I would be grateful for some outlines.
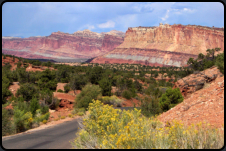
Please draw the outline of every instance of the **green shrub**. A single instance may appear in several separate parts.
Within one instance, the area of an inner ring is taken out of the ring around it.
[[[78,112],[78,116],[83,116],[85,114],[82,112]]]
[[[48,121],[50,115],[49,111],[48,113],[42,115],[38,114],[36,115],[39,115],[35,117],[38,119],[39,123],[40,122],[44,120],[47,120]],[[40,110],[39,112],[41,112]]]
[[[20,68],[22,64],[23,63],[19,62],[17,64],[17,68]]]
[[[30,128],[31,128],[32,123],[33,119],[32,118],[32,114],[31,112],[27,112],[19,110],[16,106],[14,109],[14,121],[15,127],[17,132],[22,132]]]
[[[24,99],[26,101],[30,101],[34,95],[38,94],[38,90],[39,91],[37,87],[33,84],[27,83],[24,84],[20,86],[20,87],[17,91],[16,96],[17,96],[21,95]]]
[[[220,53],[222,54],[218,54],[216,59],[216,63],[215,63],[222,74],[224,74],[224,53]]]
[[[51,109],[57,109],[59,106],[60,100],[56,98],[53,98],[50,106],[48,107]]]
[[[24,66],[25,70],[29,65],[30,64],[25,64]]]
[[[10,112],[9,110],[2,108],[2,136],[5,136],[13,134],[16,132],[15,129],[15,128],[11,119],[11,117],[14,115],[10,114],[12,113],[12,110],[11,113]]]
[[[124,101],[120,99],[114,95],[112,96],[108,97],[110,96],[104,96],[100,99],[102,103],[103,102],[105,104],[107,104],[112,105],[117,107],[121,107],[121,103]]]
[[[18,109],[22,111],[29,112],[30,110],[30,106],[28,102],[24,102],[22,97],[19,97],[18,102],[15,102],[13,105],[13,106],[18,108]]]
[[[58,89],[57,92],[59,92],[63,93],[64,91],[60,89]]]
[[[69,84],[66,84],[64,87],[64,92],[67,93],[70,91],[70,87]]]
[[[7,97],[12,95],[12,92],[8,89],[10,85],[10,81],[6,76],[2,76],[2,104],[6,103],[8,101],[6,99]]]
[[[141,100],[141,113],[146,116],[148,117],[153,116],[162,112],[162,111],[159,104],[159,100],[156,98],[148,97],[146,96],[145,98]]]
[[[135,90],[136,88],[138,92],[141,92],[142,90],[142,84],[141,84],[136,80],[135,79],[134,84]]]
[[[88,84],[82,89],[81,93],[78,94],[75,101],[75,107],[80,108],[86,108],[84,109],[88,108],[90,102],[91,104],[92,100],[92,99],[96,99],[101,97],[102,96],[101,93],[102,95],[101,88],[97,85]]]
[[[166,93],[162,95],[159,101],[160,105],[161,108],[164,112],[169,110],[169,109],[173,107],[177,104],[182,102],[183,101],[183,97],[179,89],[179,88],[174,89],[170,88],[169,87],[166,91]]]
[[[111,91],[112,87],[111,83],[112,83],[108,78],[104,78],[102,79],[98,82],[100,87],[102,90],[102,95],[105,96],[111,96]]]
[[[30,112],[32,113],[33,117],[35,116],[36,110],[41,108],[41,107],[37,98],[32,98],[30,102]]]
[[[49,111],[49,107],[46,105],[45,105],[41,107],[41,113],[44,114],[48,113]]]
[[[131,99],[132,97],[132,93],[128,90],[124,90],[122,93],[122,97],[126,98],[127,99]]]

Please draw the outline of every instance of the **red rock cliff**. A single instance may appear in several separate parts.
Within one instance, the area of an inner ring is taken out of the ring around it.
[[[206,54],[206,50],[218,47],[220,47],[222,53],[224,50],[224,28],[213,28],[201,26],[189,25],[186,26],[178,24],[179,25],[169,25],[167,24],[163,25],[161,24],[157,27],[142,27],[130,28],[126,31],[126,35],[124,39],[124,42],[112,51],[108,53],[93,60],[92,62],[97,63],[139,63],[143,64],[163,66],[163,65],[170,66],[181,66],[186,65],[187,60],[191,57],[196,58],[199,53]]]
[[[16,55],[17,56],[27,58],[56,58],[62,59],[85,58],[90,58],[98,56],[103,54],[112,50],[123,42],[124,37],[124,33],[117,31],[113,31],[106,33],[98,33],[92,32],[88,30],[78,31],[72,34],[57,32],[52,33],[50,36],[42,37],[17,38],[2,37],[2,52],[6,54]]]

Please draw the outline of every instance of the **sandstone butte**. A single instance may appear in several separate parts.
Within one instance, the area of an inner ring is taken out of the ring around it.
[[[7,54],[18,56],[18,57],[38,59],[70,59],[87,58],[91,58],[96,57],[112,50],[123,42],[125,33],[119,31],[113,30],[109,32],[96,33],[87,29],[82,31],[78,31],[72,34],[65,33],[58,31],[59,32],[54,32],[49,36],[39,37],[41,36],[25,38],[6,37],[2,37],[2,53]]]
[[[92,60],[92,63],[119,63],[140,64],[154,66],[175,66],[180,67],[186,65],[188,59],[191,57],[196,59],[198,54],[201,53],[206,54],[206,49],[213,49],[217,47],[221,48],[220,54],[224,51],[224,28],[219,28],[202,26],[174,24],[174,25],[165,24],[161,24],[157,27],[142,27],[128,28],[123,43],[110,52],[96,58]]]

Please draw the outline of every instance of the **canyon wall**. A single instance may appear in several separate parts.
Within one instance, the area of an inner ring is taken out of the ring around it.
[[[92,32],[88,30],[78,31],[72,34],[65,33],[61,32],[53,32],[50,36],[40,37],[19,38],[9,37],[2,37],[2,52],[6,54],[17,55],[15,56],[26,58],[52,59],[69,59],[88,58],[92,58],[103,54],[112,50],[123,42],[125,33],[115,30],[105,33],[98,33]]]
[[[178,67],[186,65],[188,59],[191,57],[196,59],[198,54],[201,53],[206,54],[206,49],[212,49],[217,47],[221,48],[220,54],[224,51],[224,29],[222,28],[206,27],[202,26],[190,25],[185,26],[180,24],[174,25],[164,24],[166,25],[161,24],[157,27],[142,27],[128,28],[125,35],[124,42],[113,50],[108,53],[98,57],[92,60],[93,63],[129,63],[134,64],[138,63],[141,64],[155,66],[178,66]]]

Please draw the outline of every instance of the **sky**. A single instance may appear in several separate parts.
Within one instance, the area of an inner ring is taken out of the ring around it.
[[[147,27],[154,26],[159,26],[159,23],[167,23],[171,25],[176,24],[189,25],[198,25],[212,27],[224,27],[224,5],[219,2],[7,2],[2,5],[2,36],[20,37],[25,38],[33,36],[49,36],[53,32],[59,31],[71,34],[80,30],[89,29],[90,31],[99,33],[104,32],[108,32],[112,30],[116,30],[124,32],[130,27],[134,27],[143,26]]]

